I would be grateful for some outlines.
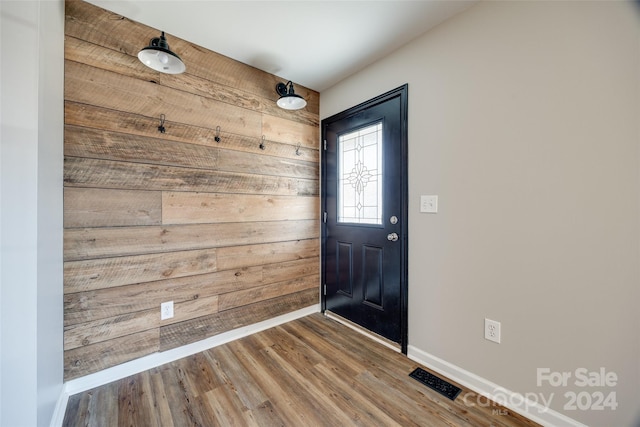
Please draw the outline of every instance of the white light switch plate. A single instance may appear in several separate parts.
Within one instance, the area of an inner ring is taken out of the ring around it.
[[[420,212],[425,213],[438,213],[438,195],[422,195],[420,202]]]

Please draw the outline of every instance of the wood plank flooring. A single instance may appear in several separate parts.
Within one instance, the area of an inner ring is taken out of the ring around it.
[[[486,402],[464,387],[455,401],[449,400],[408,376],[419,364],[318,313],[291,322],[70,397],[63,426],[204,426],[462,426],[529,427],[537,424],[517,414]],[[485,402],[471,407],[464,402]]]

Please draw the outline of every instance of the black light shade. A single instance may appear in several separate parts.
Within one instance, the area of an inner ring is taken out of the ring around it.
[[[178,55],[170,50],[163,31],[160,37],[151,39],[149,46],[145,47],[138,53],[138,57],[141,62],[147,66],[159,72],[170,74],[179,74],[184,72],[186,67]]]
[[[288,110],[296,110],[304,108],[307,104],[306,100],[299,95],[295,94],[293,84],[290,80],[287,84],[281,83],[281,82],[276,85],[276,91],[280,96],[276,104],[281,108]]]

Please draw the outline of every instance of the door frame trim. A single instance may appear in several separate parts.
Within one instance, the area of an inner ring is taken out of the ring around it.
[[[321,152],[322,156],[321,169],[321,251],[321,310],[324,314],[326,310],[326,215],[327,210],[326,193],[327,178],[326,171],[326,129],[329,124],[353,116],[361,111],[394,98],[400,97],[401,139],[400,143],[402,164],[401,171],[401,228],[400,304],[401,352],[406,355],[408,344],[408,83],[397,88],[322,120],[321,125]]]

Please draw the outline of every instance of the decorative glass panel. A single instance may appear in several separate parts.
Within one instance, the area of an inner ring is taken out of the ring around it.
[[[338,222],[345,223],[382,224],[382,133],[382,122],[338,137]]]

